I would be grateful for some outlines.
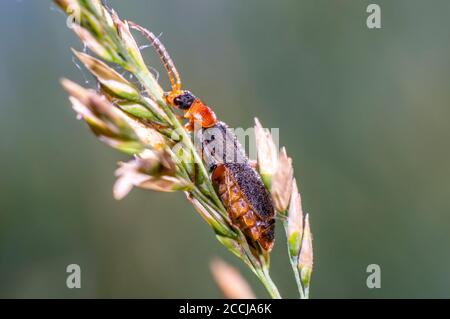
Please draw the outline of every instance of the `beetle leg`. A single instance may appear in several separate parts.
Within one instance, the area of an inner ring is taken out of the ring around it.
[[[275,226],[273,223],[269,225],[269,226],[262,230],[259,240],[260,245],[266,250],[269,251],[271,250],[274,244],[274,230]]]
[[[194,126],[192,122],[191,121],[187,122],[184,126],[184,127],[188,132],[192,132],[194,130]]]

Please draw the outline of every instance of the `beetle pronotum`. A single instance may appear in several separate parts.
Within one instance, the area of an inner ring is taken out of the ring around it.
[[[129,26],[139,31],[148,39],[160,58],[168,74],[172,87],[171,91],[165,94],[166,101],[170,105],[183,111],[187,120],[186,129],[192,131],[196,124],[200,125],[201,131],[200,151],[203,159],[210,169],[212,182],[233,224],[241,230],[253,245],[259,244],[265,251],[270,251],[274,245],[275,213],[273,204],[270,194],[264,185],[260,176],[250,164],[241,146],[232,132],[225,123],[218,121],[214,111],[189,91],[183,90],[179,74],[170,56],[162,43],[152,32],[130,21]]]

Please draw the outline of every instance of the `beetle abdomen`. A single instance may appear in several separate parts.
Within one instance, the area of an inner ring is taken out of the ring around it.
[[[260,176],[251,166],[245,152],[231,129],[225,123],[219,122],[212,127],[202,129],[198,145],[204,161],[212,171],[212,181],[228,213],[233,224],[242,230],[251,243],[259,243],[263,249],[270,251],[274,242],[274,219],[275,213],[271,197]]]
[[[264,250],[271,251],[274,241],[274,210],[270,196],[267,190],[264,186],[258,174],[247,164],[237,164],[227,163],[219,165],[214,169],[212,177],[213,183],[226,209],[233,224],[243,231],[247,238],[251,239],[251,241],[259,243]]]

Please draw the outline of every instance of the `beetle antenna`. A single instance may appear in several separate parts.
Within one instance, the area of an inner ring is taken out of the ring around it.
[[[140,32],[150,43],[157,53],[167,72],[172,86],[172,91],[177,91],[181,89],[181,80],[178,72],[174,64],[174,63],[165,47],[159,39],[159,38],[155,36],[152,32],[137,24],[131,21],[128,21],[130,27]]]

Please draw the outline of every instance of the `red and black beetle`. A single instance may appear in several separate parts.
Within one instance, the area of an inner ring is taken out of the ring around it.
[[[173,89],[165,95],[168,104],[183,111],[187,120],[186,129],[192,131],[196,124],[200,125],[201,140],[200,149],[203,159],[210,169],[212,182],[233,224],[242,231],[251,243],[260,245],[264,250],[268,251],[272,249],[274,242],[275,220],[275,211],[271,197],[260,176],[255,169],[251,167],[249,161],[234,134],[225,123],[218,121],[214,111],[189,91],[181,89],[181,80],[173,62],[164,46],[153,33],[135,24],[130,22],[131,27],[141,32],[150,42],[158,54],[168,74]]]

